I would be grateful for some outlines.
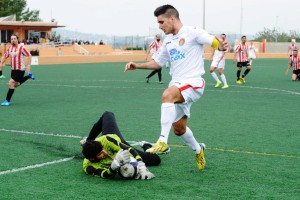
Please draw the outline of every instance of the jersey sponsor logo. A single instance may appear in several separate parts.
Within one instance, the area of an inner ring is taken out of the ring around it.
[[[185,58],[185,54],[183,53],[182,53],[176,49],[172,49],[169,51],[170,57],[170,61],[173,62],[184,59]]]
[[[179,42],[179,46],[183,46],[185,43],[185,39],[184,38],[180,38]]]

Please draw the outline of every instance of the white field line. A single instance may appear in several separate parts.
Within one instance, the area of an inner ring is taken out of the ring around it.
[[[41,167],[45,166],[59,163],[71,160],[75,157],[73,156],[71,157],[62,159],[49,162],[33,165],[28,166],[20,168],[17,168],[5,171],[0,172],[0,175],[8,174],[16,172],[23,171],[28,169],[32,169]],[[4,132],[15,133],[25,134],[36,135],[48,136],[57,137],[72,138],[76,138],[80,139],[83,137],[72,135],[66,135],[49,133],[33,132],[20,130],[16,130],[0,129],[0,131]]]
[[[55,84],[45,84],[41,83],[43,84],[28,84],[26,85],[37,86],[57,87],[87,88],[104,88],[123,89],[138,89],[135,87],[116,87],[104,86],[94,85],[96,86],[88,85],[79,85]],[[230,85],[230,87],[237,87],[254,89],[267,90],[271,91],[273,92],[268,92],[266,93],[273,94],[285,94],[300,95],[300,92],[298,92],[273,88],[256,87],[250,86],[244,86]],[[69,80],[69,82],[113,82],[138,83],[143,82],[144,84],[144,81],[140,81],[122,80]],[[60,80],[62,81],[56,80],[37,80],[35,81],[36,83],[43,82],[57,82],[55,83],[61,82],[65,82],[65,80]],[[147,87],[139,88],[141,89],[156,89],[161,90],[165,89],[165,87],[153,88]],[[233,93],[242,92],[249,92],[247,91],[231,91],[227,89],[226,92],[235,92]],[[206,89],[206,91],[223,91],[221,90],[214,90]],[[212,84],[205,84],[208,85],[214,85]],[[267,92],[262,92],[265,93]]]
[[[13,173],[22,171],[30,169],[33,169],[46,166],[49,165],[57,164],[63,162],[69,161],[75,158],[74,157],[73,155],[72,157],[66,158],[61,159],[48,162],[39,164],[32,165],[24,167],[11,169],[11,170],[4,171],[0,171],[0,175],[10,174]]]
[[[103,88],[110,89],[134,89],[153,90],[163,90],[166,88],[164,87],[143,87],[139,88],[135,87],[128,87],[124,86],[116,87],[107,86],[95,85],[75,85],[57,84],[28,84],[26,85],[34,86],[53,87],[59,87],[78,88],[94,88],[99,89]],[[265,90],[266,91],[258,92],[257,91],[254,93],[273,94],[292,95],[300,95],[300,92],[285,90],[273,88],[253,87],[251,86],[239,86],[242,88],[247,88],[254,89]],[[221,89],[207,89],[206,87],[205,91],[220,92],[240,93],[249,93],[253,91],[243,91],[245,90],[231,91],[230,89],[226,89],[226,91],[225,91]],[[239,87],[234,85],[233,85],[229,87]],[[209,85],[213,85],[211,84],[206,84]]]
[[[82,137],[73,135],[66,135],[58,134],[48,133],[34,132],[19,130],[12,130],[4,129],[0,128],[0,131],[7,132],[19,133],[24,134],[39,135],[47,136],[60,137],[71,138],[75,138],[82,139]]]

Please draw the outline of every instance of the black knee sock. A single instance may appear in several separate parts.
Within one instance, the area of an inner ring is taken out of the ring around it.
[[[22,80],[21,79],[20,84],[22,84],[30,78],[29,76],[24,76]]]
[[[7,93],[6,101],[7,100],[9,103],[14,92],[14,89],[9,89]]]
[[[158,74],[159,82],[163,81],[162,80],[162,78],[161,69],[158,70]]]
[[[0,76],[2,76],[2,71],[0,71]]]
[[[149,78],[151,77],[158,72],[157,70],[154,70],[146,77]]]
[[[243,75],[242,74],[243,79],[250,71],[250,69],[246,69]]]
[[[241,71],[238,70],[237,73],[237,80],[241,79],[240,78],[240,75]]]

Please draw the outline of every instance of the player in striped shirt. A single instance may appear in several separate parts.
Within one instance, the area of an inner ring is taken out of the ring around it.
[[[235,64],[237,59],[237,79],[236,84],[242,84],[246,82],[245,80],[245,76],[250,72],[251,68],[251,66],[248,59],[249,57],[249,52],[248,46],[246,43],[246,36],[242,36],[241,38],[242,42],[236,47],[234,56],[233,61],[234,65]],[[243,66],[246,67],[246,70],[245,70],[243,75],[241,77],[240,75]]]
[[[2,71],[2,68],[5,61],[8,57],[10,58],[11,70],[11,78],[9,81],[8,86],[9,88],[7,93],[6,100],[2,102],[1,106],[8,106],[10,105],[10,101],[15,89],[29,79],[35,79],[32,73],[30,72],[31,60],[32,57],[30,53],[23,45],[19,44],[18,40],[18,36],[14,33],[11,37],[11,45],[6,51],[4,55],[2,56],[0,66],[0,71]],[[24,57],[28,57],[28,63],[26,67],[25,62],[25,61]],[[28,72],[28,76],[24,76],[25,72]]]
[[[159,34],[156,35],[156,40],[153,41],[149,46],[149,48],[147,52],[146,61],[147,59],[149,54],[152,49],[152,55],[155,55],[158,51],[158,50],[161,46],[162,44],[161,39],[161,35]],[[160,69],[156,69],[151,72],[150,74],[146,76],[146,82],[149,83],[149,79],[154,75],[157,73],[158,73],[159,83],[161,84],[163,83],[162,79],[161,68]]]
[[[287,75],[291,67],[293,67],[293,69],[292,80],[295,81],[298,79],[300,82],[300,55],[298,55],[298,50],[296,49],[293,50],[293,55],[291,56],[289,61],[287,71],[286,69],[286,73]]]
[[[80,143],[82,146],[82,152],[85,157],[83,161],[83,169],[86,174],[103,178],[114,178],[119,172],[120,166],[131,160],[137,161],[139,170],[137,176],[132,178],[141,179],[151,179],[155,176],[150,172],[148,170],[145,165],[150,166],[155,166],[159,165],[161,161],[158,155],[145,152],[139,150],[132,147],[126,142],[121,133],[118,127],[115,117],[114,113],[106,111],[100,116],[99,120],[95,123],[90,131],[89,136],[85,139],[81,140]],[[123,157],[132,157],[128,159],[126,158],[120,160],[118,157]],[[118,156],[118,154],[122,154],[122,156]]]

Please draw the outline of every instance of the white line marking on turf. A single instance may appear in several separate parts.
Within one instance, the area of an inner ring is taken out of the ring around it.
[[[1,171],[0,174],[1,175],[13,173],[23,171],[29,169],[33,169],[46,166],[49,165],[51,165],[63,162],[69,161],[75,158],[74,157],[73,155],[72,157],[60,159],[61,160],[56,160],[49,162],[38,164],[28,166],[19,168],[17,168],[5,171]]]
[[[59,137],[73,138],[77,138],[82,139],[82,137],[81,136],[69,135],[56,134],[50,133],[46,133],[34,132],[26,131],[18,130],[14,130],[2,129],[1,127],[0,131],[7,132],[19,133],[24,134],[40,135],[48,136]]]
[[[79,88],[97,88],[116,89],[137,89],[139,88],[135,87],[123,87],[125,86],[118,87],[104,86],[94,85],[96,86],[88,85],[87,86],[81,85],[71,85],[61,84],[63,85],[57,84],[28,84],[26,85],[35,86],[39,86],[56,87],[60,87]],[[244,88],[256,89],[265,90],[269,90],[273,92],[255,92],[258,93],[262,93],[267,94],[265,93],[272,94],[285,94],[300,95],[300,92],[285,90],[273,88],[254,87],[250,86],[241,86]],[[166,88],[164,87],[141,87],[140,89],[155,90],[163,90]],[[235,93],[244,92],[252,92],[250,91],[246,91],[242,90],[236,91],[232,91],[227,89],[226,92]],[[225,92],[226,91],[221,90],[211,89],[206,89],[205,91],[221,92]],[[239,86],[232,85],[229,87],[237,87]],[[212,84],[206,84],[209,85],[214,85]],[[130,81],[126,81],[124,82],[128,82]],[[134,82],[138,82],[140,81],[136,81]]]

